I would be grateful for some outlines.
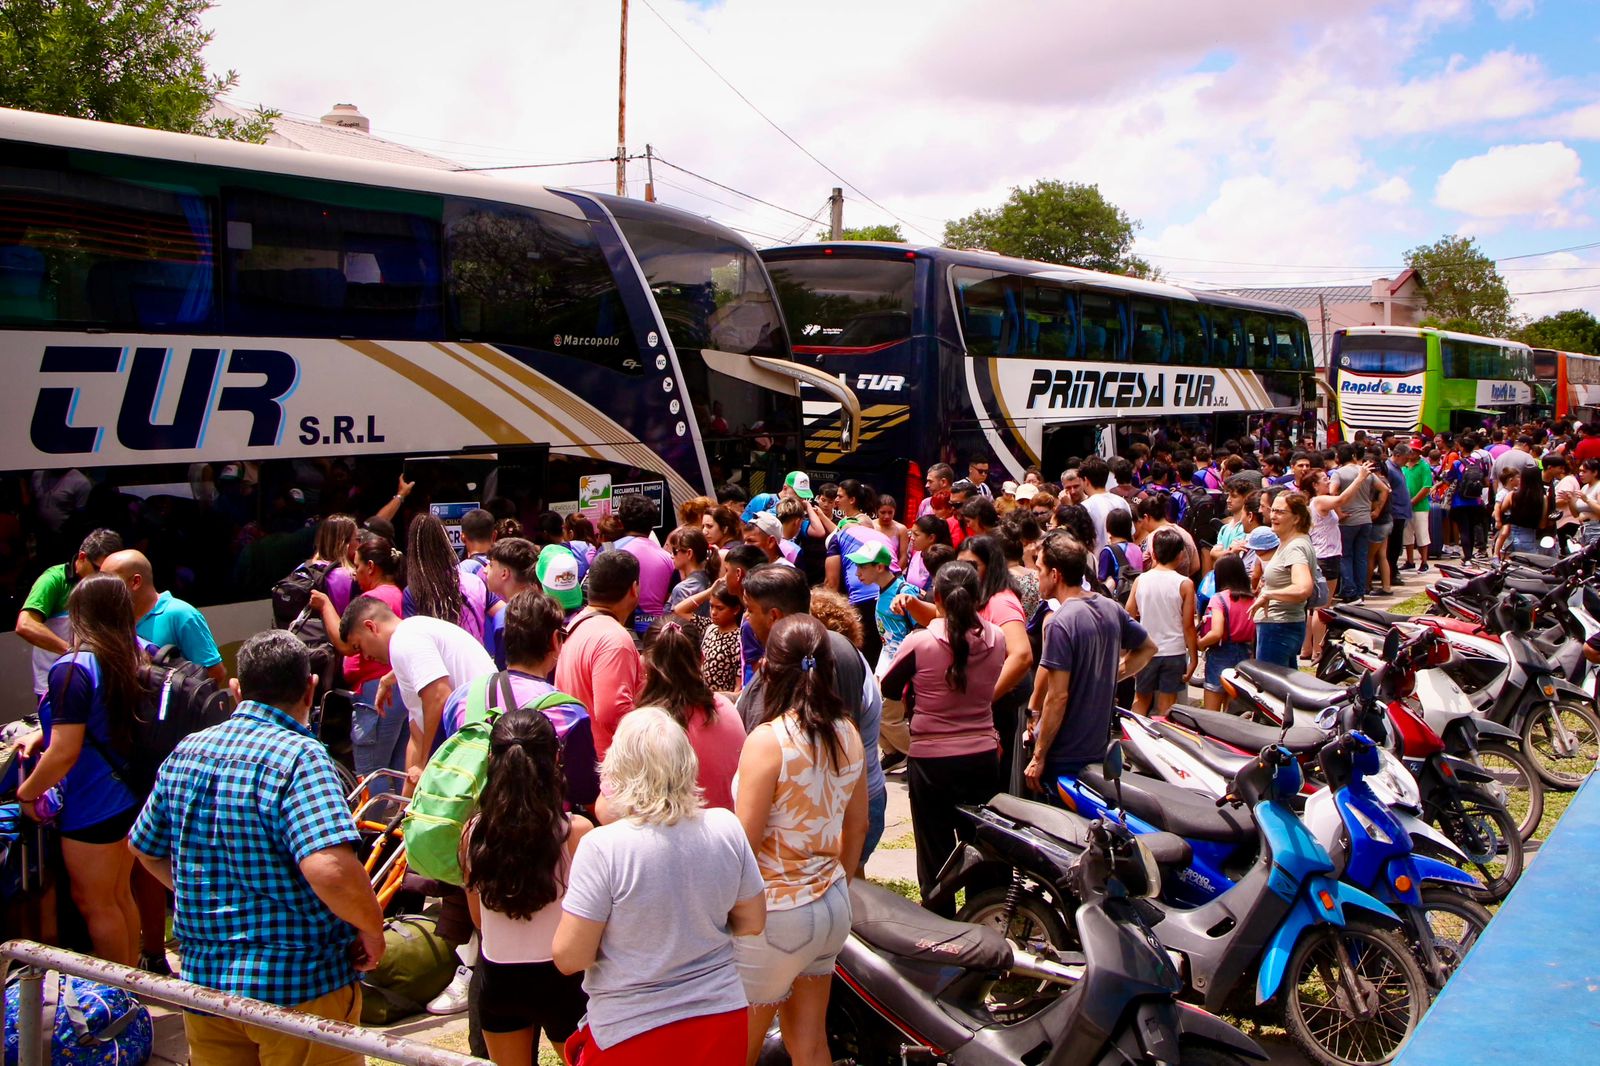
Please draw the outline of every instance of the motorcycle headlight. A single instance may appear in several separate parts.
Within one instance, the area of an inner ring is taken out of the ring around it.
[[[1366,779],[1379,798],[1392,807],[1398,806],[1415,811],[1421,808],[1420,792],[1415,779],[1398,757],[1386,749],[1379,748],[1380,767],[1377,773]]]

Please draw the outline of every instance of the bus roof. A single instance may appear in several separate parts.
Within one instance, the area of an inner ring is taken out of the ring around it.
[[[1188,289],[1180,286],[1123,275],[1012,257],[986,251],[954,249],[935,245],[874,241],[840,241],[789,245],[761,249],[761,256],[768,259],[807,258],[844,252],[871,258],[903,256],[925,258],[948,264],[995,270],[1072,282],[1125,293],[1192,301],[1275,314],[1305,320],[1302,313],[1290,307],[1213,291]]]
[[[1490,343],[1513,348],[1532,349],[1525,343],[1507,339],[1468,334],[1428,327],[1394,326],[1374,326],[1343,327],[1334,331],[1334,335],[1393,335],[1417,337],[1432,335],[1467,342]]]
[[[520,205],[580,219],[585,216],[574,203],[544,187],[481,173],[445,171],[147,129],[131,126],[0,108],[0,139],[44,145],[298,177],[317,178],[374,186],[469,197]],[[574,190],[572,194],[592,199],[590,194]]]

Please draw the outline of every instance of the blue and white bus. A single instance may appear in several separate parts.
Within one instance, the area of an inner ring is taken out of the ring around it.
[[[771,282],[755,250],[732,230],[670,208],[619,198],[519,184],[496,176],[426,170],[20,112],[0,111],[0,487],[10,519],[0,531],[1,588],[18,600],[39,568],[61,561],[87,527],[112,525],[151,556],[160,586],[209,609],[251,603],[253,619],[269,586],[308,554],[313,521],[334,510],[369,516],[393,496],[401,473],[417,483],[397,526],[417,507],[481,503],[530,523],[541,510],[576,506],[581,479],[658,498],[669,523],[674,505],[733,479],[756,491],[775,485],[801,454],[800,379],[850,399],[835,382],[795,364]]]
[[[844,242],[763,249],[800,362],[834,376],[856,393],[862,405],[858,447],[852,452],[838,446],[852,438],[838,423],[840,405],[822,395],[806,395],[807,457],[818,470],[871,478],[874,487],[915,495],[921,467],[934,461],[989,460],[995,484],[1037,464],[1050,480],[1059,475],[1065,457],[1113,449],[1116,431],[1159,419],[1206,418],[1217,440],[1258,427],[1265,415],[1298,420],[1316,398],[1308,329],[1304,317],[1284,307],[1133,278],[976,252],[882,243]]]

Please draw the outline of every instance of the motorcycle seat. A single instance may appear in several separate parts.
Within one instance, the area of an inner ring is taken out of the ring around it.
[[[1249,811],[1229,806],[1219,808],[1214,800],[1199,793],[1156,779],[1126,773],[1121,779],[1121,799],[1127,811],[1159,829],[1182,837],[1234,844],[1243,844],[1255,841],[1257,829]],[[1080,775],[1080,781],[1113,802],[1118,792],[1096,767],[1088,767]]]
[[[1011,968],[1014,958],[1011,946],[996,928],[945,919],[928,911],[897,894],[862,878],[851,879],[849,890],[852,909],[852,932],[874,948],[901,958],[939,965],[959,966],[966,969],[1003,971]]]
[[[1002,793],[995,796],[988,802],[988,807],[1012,821],[1035,828],[1076,848],[1088,847],[1088,823],[1082,816],[1042,803]],[[1142,834],[1140,838],[1149,849],[1159,865],[1179,869],[1189,865],[1193,857],[1192,847],[1179,836],[1168,832]]]
[[[1160,719],[1150,719],[1148,724],[1162,737],[1181,749],[1224,778],[1229,778],[1252,759],[1253,755],[1237,751],[1214,738],[1196,738],[1194,729],[1180,728],[1180,723]]]
[[[1504,582],[1504,588],[1509,591],[1521,592],[1541,596],[1551,591],[1557,585],[1559,581],[1530,577],[1507,577]]]
[[[1349,689],[1322,681],[1314,676],[1296,669],[1253,659],[1242,661],[1236,668],[1239,674],[1273,697],[1282,700],[1292,699],[1297,709],[1316,710],[1350,698]]]
[[[1374,608],[1356,605],[1340,605],[1334,608],[1335,618],[1342,618],[1386,628],[1398,623],[1415,621],[1411,616]]]
[[[1175,723],[1239,748],[1256,752],[1267,746],[1281,743],[1296,755],[1320,751],[1330,738],[1322,730],[1308,726],[1293,726],[1285,733],[1278,727],[1246,721],[1240,717],[1219,711],[1211,711],[1174,705],[1167,715]]]
[[[1541,570],[1546,570],[1560,562],[1560,557],[1541,553],[1517,551],[1509,552],[1509,557],[1512,561]]]

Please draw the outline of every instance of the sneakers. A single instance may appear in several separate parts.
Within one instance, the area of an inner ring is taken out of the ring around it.
[[[904,753],[898,752],[891,752],[884,755],[880,762],[881,769],[884,773],[888,773],[905,763],[907,757]]]
[[[147,972],[162,976],[173,976],[172,971],[165,952],[158,953],[142,952],[138,962],[138,968]]]
[[[1417,571],[1419,574],[1429,572],[1431,568],[1428,563],[1424,562],[1418,566]]]
[[[427,1013],[440,1016],[457,1014],[468,1010],[468,992],[473,970],[465,966],[459,966],[451,982],[446,989],[426,1005]]]
[[[1405,572],[1412,571],[1417,569],[1416,564],[1408,562],[1402,565],[1397,569],[1401,572]]]

